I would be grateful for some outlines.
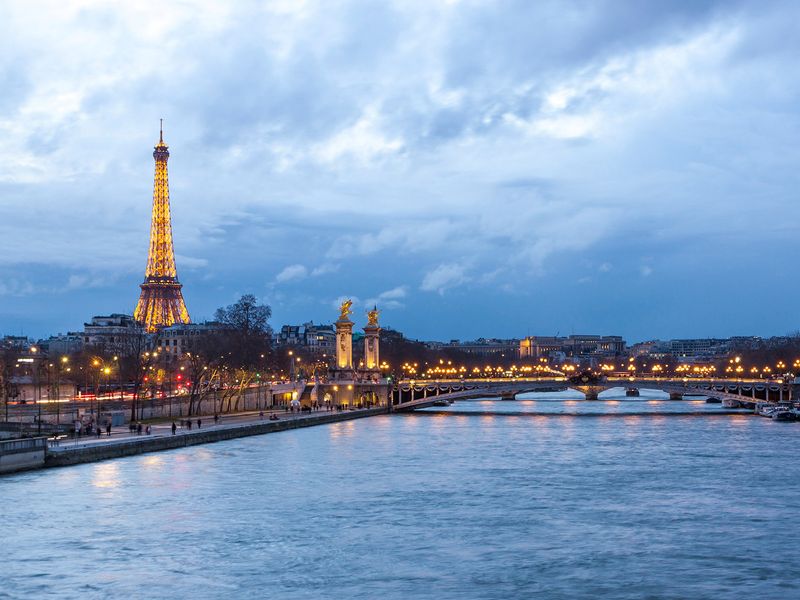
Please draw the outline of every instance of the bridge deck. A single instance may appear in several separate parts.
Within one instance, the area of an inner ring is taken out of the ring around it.
[[[738,392],[768,389],[773,392],[781,390],[785,391],[790,388],[782,381],[758,380],[709,380],[660,378],[646,379],[638,379],[609,377],[599,381],[583,385],[570,382],[566,378],[532,379],[440,380],[420,382],[399,382],[397,389],[402,392],[422,392],[424,397],[395,404],[393,410],[400,411],[429,407],[442,400],[451,401],[479,398],[506,397],[513,397],[521,393],[565,390],[571,388],[589,388],[606,390],[618,387],[634,387],[638,389],[652,389],[672,394],[694,394],[723,399],[735,400],[749,407],[753,407],[756,403],[766,401]]]

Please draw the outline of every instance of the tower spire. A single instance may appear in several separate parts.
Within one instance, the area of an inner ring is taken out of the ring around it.
[[[154,150],[155,170],[153,200],[149,250],[144,282],[140,285],[141,293],[134,314],[134,318],[145,325],[146,331],[155,331],[159,328],[177,323],[189,323],[190,319],[185,304],[177,276],[172,235],[167,164],[169,156],[168,146],[163,142],[163,118],[160,127],[160,139]]]
[[[160,118],[160,137],[159,142],[162,143],[163,143],[163,118]]]

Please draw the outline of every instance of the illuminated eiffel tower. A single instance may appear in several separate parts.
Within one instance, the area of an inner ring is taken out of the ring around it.
[[[167,164],[169,156],[168,146],[163,142],[163,119],[159,142],[154,148],[155,170],[153,202],[149,252],[144,281],[141,285],[141,293],[134,314],[134,318],[145,325],[147,331],[152,332],[175,323],[190,323],[190,318],[181,291],[182,285],[178,282],[175,261],[172,235]]]

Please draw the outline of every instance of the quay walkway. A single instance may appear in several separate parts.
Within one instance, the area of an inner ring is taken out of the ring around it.
[[[132,434],[126,426],[113,428],[111,437],[106,435],[64,439],[56,443],[50,442],[42,467],[55,467],[72,465],[220,441],[354,419],[387,413],[386,407],[338,411],[316,411],[309,413],[289,413],[274,411],[279,420],[269,420],[270,412],[265,412],[262,418],[258,412],[222,416],[216,425],[212,417],[200,417],[203,425],[197,429],[197,417],[193,418],[192,429],[179,427],[173,436],[170,421],[151,425],[151,434]]]

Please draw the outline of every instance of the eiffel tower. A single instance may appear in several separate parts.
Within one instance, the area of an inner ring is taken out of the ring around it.
[[[168,146],[163,142],[163,121],[162,119],[159,143],[154,147],[155,171],[152,215],[149,252],[144,282],[140,285],[141,293],[134,312],[134,318],[145,326],[148,333],[177,323],[190,323],[190,318],[181,291],[182,285],[178,282],[175,261],[172,235],[167,164],[169,156]]]

